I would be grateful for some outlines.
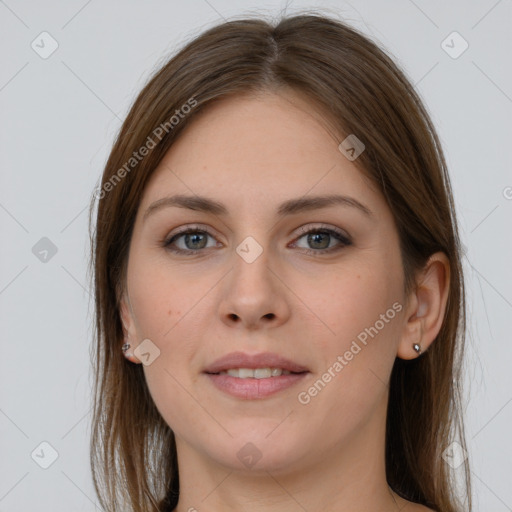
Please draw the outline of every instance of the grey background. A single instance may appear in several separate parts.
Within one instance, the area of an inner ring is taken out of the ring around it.
[[[149,74],[179,46],[216,22],[245,12],[278,14],[286,3],[221,0],[192,0],[186,4],[153,0],[148,2],[81,0],[66,1],[0,1],[1,66],[0,70],[1,150],[0,224],[2,236],[0,270],[1,357],[0,362],[0,512],[96,510],[88,457],[90,425],[90,358],[92,310],[87,271],[88,246],[87,206],[123,118]],[[289,2],[287,13],[318,6],[337,13],[386,47],[409,76],[427,105],[444,146],[452,178],[464,247],[468,294],[468,348],[466,364],[467,430],[477,512],[512,511],[512,451],[510,439],[512,420],[512,346],[508,323],[512,313],[511,245],[510,232],[512,208],[511,142],[512,82],[510,55],[512,48],[512,8],[510,0],[429,2],[423,0],[363,1],[344,2]],[[39,35],[46,30],[59,45],[55,52],[44,60],[30,45],[39,45],[39,52],[51,50],[51,38]],[[470,46],[457,59],[464,41],[448,36],[456,30]],[[59,455],[46,470],[40,466],[51,462],[51,448],[40,443],[47,442]]]

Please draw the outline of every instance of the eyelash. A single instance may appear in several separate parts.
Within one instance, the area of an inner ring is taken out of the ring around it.
[[[300,235],[294,240],[296,241],[309,234],[321,233],[331,235],[342,243],[329,248],[317,250],[311,249],[302,249],[307,255],[319,256],[340,250],[345,247],[352,245],[351,240],[340,231],[322,226],[309,229],[306,228],[308,227],[300,228]],[[185,250],[181,249],[171,248],[171,244],[184,235],[191,234],[203,233],[213,238],[213,235],[206,229],[202,229],[201,226],[195,226],[193,227],[188,227],[166,239],[163,243],[163,247],[173,253],[178,254],[194,255],[204,250],[205,249],[199,249],[195,250],[189,249]]]

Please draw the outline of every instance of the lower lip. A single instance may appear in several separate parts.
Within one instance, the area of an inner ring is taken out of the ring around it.
[[[308,372],[298,374],[282,375],[277,377],[263,378],[264,379],[249,378],[243,379],[230,376],[226,374],[206,374],[213,384],[220,390],[234,397],[245,399],[262,399],[289,388],[301,381],[306,376]]]

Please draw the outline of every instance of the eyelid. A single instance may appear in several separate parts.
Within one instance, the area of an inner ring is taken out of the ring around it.
[[[211,236],[217,236],[216,231],[214,234],[214,230],[209,225],[197,223],[193,223],[193,224],[181,226],[176,230],[165,236],[165,241],[168,241],[174,237],[192,231],[203,231],[207,233]]]
[[[299,228],[299,237],[312,231],[333,231],[337,233],[341,237],[347,240],[347,241],[351,241],[351,236],[345,231],[337,227],[328,224],[322,223],[310,223]]]

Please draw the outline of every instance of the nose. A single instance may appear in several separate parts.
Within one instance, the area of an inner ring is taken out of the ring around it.
[[[269,260],[267,252],[264,252],[252,262],[247,261],[236,253],[234,253],[234,264],[232,270],[222,282],[222,298],[219,307],[219,313],[223,322],[229,326],[251,331],[266,328],[277,327],[287,321],[290,316],[290,294],[289,289],[285,284],[285,276],[280,274],[278,265],[273,264]]]

